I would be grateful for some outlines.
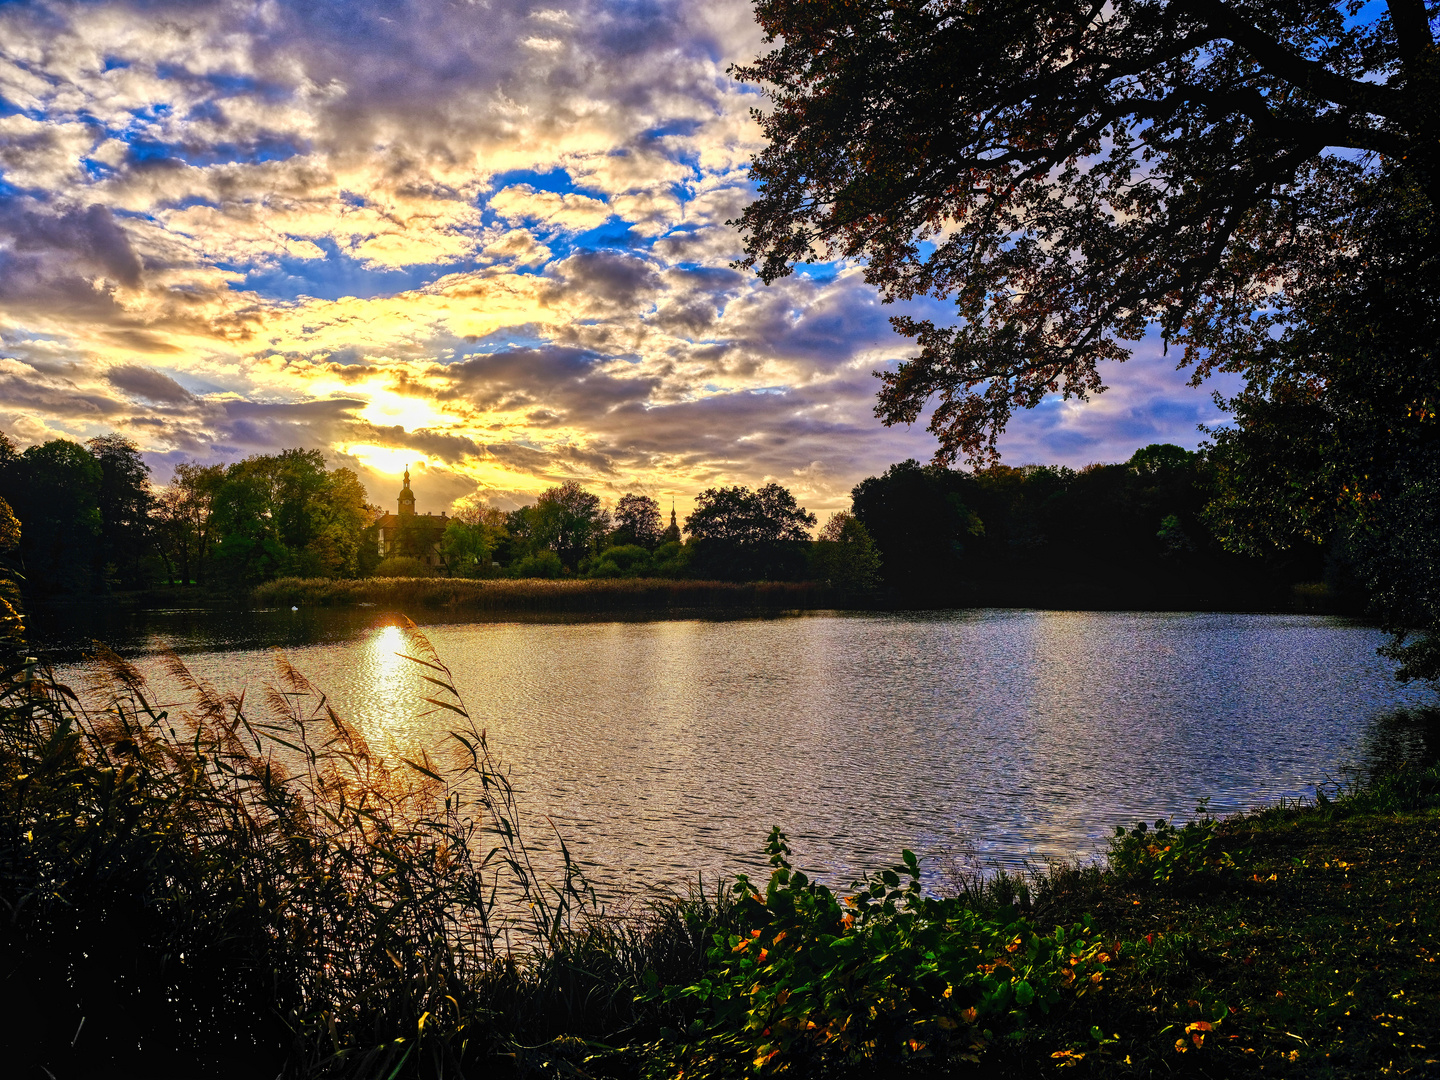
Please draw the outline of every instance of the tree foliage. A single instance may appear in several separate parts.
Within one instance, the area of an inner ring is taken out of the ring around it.
[[[283,574],[307,577],[350,577],[356,575],[361,535],[369,520],[365,492],[354,473],[347,469],[327,470],[320,451],[294,449],[271,455],[256,455],[229,466],[211,497],[211,522],[219,537],[214,555],[225,579],[234,586],[247,586]]]
[[[614,533],[611,538],[612,546],[637,545],[652,551],[659,544],[663,530],[659,505],[656,500],[643,494],[628,493],[620,497],[613,513]]]
[[[866,276],[888,301],[927,295],[954,300],[954,325],[902,315],[893,324],[919,344],[919,354],[885,375],[877,412],[887,423],[915,421],[932,398],[938,399],[929,427],[941,440],[937,460],[993,458],[996,435],[1016,407],[1029,408],[1056,390],[1081,397],[1103,389],[1099,362],[1122,359],[1154,323],[1202,376],[1212,369],[1243,370],[1272,337],[1295,325],[1313,287],[1333,278],[1377,174],[1403,164],[1431,217],[1440,191],[1440,63],[1431,28],[1438,6],[1425,0],[1389,0],[1384,8],[1334,0],[1124,0],[1019,4],[1009,0],[756,0],[756,14],[774,48],[736,74],[765,85],[773,108],[757,115],[768,142],[751,166],[761,194],[737,221],[746,236],[746,261],[769,282],[816,258],[864,259]]]
[[[1440,679],[1440,366],[1440,254],[1435,221],[1421,193],[1397,185],[1367,208],[1362,239],[1339,261],[1333,279],[1307,296],[1297,326],[1255,351],[1250,385],[1228,402],[1236,423],[1215,433],[1219,494],[1207,512],[1211,524],[1231,548],[1253,554],[1327,546],[1347,563],[1370,598],[1372,611],[1396,638],[1388,652],[1402,662],[1400,676]]]
[[[150,469],[141,458],[138,445],[116,432],[89,439],[86,445],[100,466],[99,506],[101,522],[98,557],[102,575],[122,586],[131,588],[149,584],[158,547],[152,516],[155,500],[150,481]]]
[[[851,591],[863,591],[875,588],[880,582],[881,559],[873,540],[862,522],[851,513],[841,511],[832,514],[814,542],[810,561],[813,576],[838,588]]]
[[[530,513],[533,541],[536,551],[547,550],[554,552],[565,567],[572,569],[577,567],[581,559],[602,541],[611,529],[610,513],[604,509],[598,496],[586,491],[576,481],[567,481],[541,493]]]
[[[492,549],[491,541],[484,527],[456,518],[450,521],[441,537],[436,550],[448,575],[473,578],[486,576],[490,568]]]
[[[170,483],[160,492],[155,505],[155,527],[161,548],[171,569],[177,573],[181,584],[203,583],[216,540],[212,519],[215,495],[225,478],[225,468],[219,465],[203,466],[194,462],[181,462],[176,466]]]
[[[806,559],[800,545],[809,540],[809,528],[816,524],[816,517],[798,505],[792,493],[774,481],[755,490],[742,486],[705,489],[697,496],[694,511],[685,519],[685,529],[695,544],[695,568],[700,575],[736,580],[787,579],[802,576]]]
[[[58,439],[29,447],[7,463],[3,495],[22,525],[21,552],[28,588],[37,592],[84,593],[105,583],[97,573],[103,522],[100,503],[103,474],[100,463],[86,447],[68,440]]]
[[[1204,518],[1204,509],[1213,497],[1215,467],[1208,455],[1161,443],[1140,449],[1125,464],[1091,465],[1079,470],[1053,466],[993,467],[969,473],[907,460],[857,485],[852,496],[854,515],[873,537],[881,556],[881,575],[885,586],[907,602],[1098,607],[1272,607],[1290,604],[1289,586],[1321,576],[1324,553],[1312,548],[1244,555],[1226,551]]]

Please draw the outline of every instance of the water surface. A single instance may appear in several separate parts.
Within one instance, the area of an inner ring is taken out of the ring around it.
[[[1094,854],[1117,824],[1191,813],[1201,798],[1219,813],[1310,793],[1315,782],[1352,773],[1374,754],[1396,710],[1433,705],[1431,691],[1398,686],[1374,650],[1383,638],[1373,628],[1329,617],[1292,615],[1062,612],[979,610],[916,614],[821,614],[768,620],[479,623],[425,627],[475,717],[510,770],[533,824],[551,818],[608,893],[763,865],[756,855],[772,823],[786,828],[800,864],[838,879],[893,861],[901,847],[911,847],[936,866],[966,854],[996,866]],[[229,621],[199,615],[152,619],[119,642],[123,652],[142,657],[162,646],[181,647],[194,671],[225,689],[258,689],[272,677],[272,642],[376,742],[409,752],[438,742],[449,721],[430,706],[416,666],[397,657],[399,633],[374,626],[375,612],[335,614],[276,612]]]

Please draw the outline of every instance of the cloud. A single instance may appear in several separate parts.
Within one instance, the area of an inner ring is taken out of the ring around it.
[[[134,397],[160,404],[184,404],[194,400],[193,396],[172,378],[157,370],[136,364],[125,364],[114,367],[105,373],[105,380],[116,388]]]
[[[426,0],[36,1],[0,7],[0,424],[23,441],[124,430],[166,467],[186,457],[218,462],[290,446],[316,447],[357,468],[375,493],[391,499],[392,472],[413,461],[437,497],[523,500],[560,479],[579,479],[610,497],[634,488],[685,499],[705,485],[780,480],[820,512],[843,506],[852,483],[904,457],[928,457],[934,445],[922,429],[883,429],[873,417],[874,371],[910,354],[886,320],[903,309],[946,315],[935,303],[882,307],[856,266],[820,266],[767,287],[730,266],[742,251],[731,221],[753,195],[745,166],[759,145],[755,93],[725,73],[765,48],[748,1],[649,0],[642,4]],[[1123,457],[1140,441],[1182,438],[1214,410],[1149,352],[1113,375],[1114,391],[1081,408],[1054,402],[1016,420],[1003,446],[1011,458],[1076,462]]]
[[[595,228],[605,223],[613,215],[610,207],[602,200],[578,193],[560,193],[537,190],[529,185],[515,185],[504,188],[488,200],[488,207],[502,218],[515,223],[525,222],[551,228],[579,232]]]

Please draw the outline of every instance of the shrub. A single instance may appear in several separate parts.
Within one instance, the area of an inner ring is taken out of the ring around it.
[[[661,986],[655,977],[648,980],[652,1000],[699,1005],[700,1017],[685,1036],[673,1033],[668,1075],[700,1075],[744,1062],[760,1073],[843,1064],[868,1067],[915,1058],[955,1056],[973,1061],[995,1033],[1030,1012],[1045,1012],[1065,996],[1081,996],[1102,983],[1119,947],[1102,941],[1086,922],[1045,935],[1011,914],[983,915],[959,898],[939,899],[922,895],[918,860],[907,850],[901,864],[853,884],[854,894],[842,899],[792,868],[784,835],[774,829],[767,846],[773,871],[763,896],[742,874],[733,884],[737,932],[715,935],[707,976],[688,986]]]
[[[433,570],[419,559],[411,556],[389,556],[375,567],[375,576],[400,578],[433,576]]]
[[[694,545],[683,544],[677,540],[660,545],[652,555],[655,577],[677,579],[690,576],[694,552]]]
[[[650,576],[654,567],[651,553],[644,547],[632,544],[612,547],[588,562],[583,575],[590,578],[629,578]]]
[[[1203,802],[1198,809],[1201,817],[1179,826],[1159,818],[1152,828],[1142,821],[1129,831],[1118,825],[1110,846],[1109,860],[1112,870],[1123,880],[1146,880],[1156,883],[1165,883],[1177,876],[1186,876],[1202,873],[1233,873],[1246,858],[1245,852],[1230,853],[1221,849],[1221,822],[1209,815]]]
[[[560,577],[564,570],[560,557],[554,551],[543,550],[532,555],[528,555],[514,563],[509,569],[510,576],[519,579],[531,578],[552,579]]]

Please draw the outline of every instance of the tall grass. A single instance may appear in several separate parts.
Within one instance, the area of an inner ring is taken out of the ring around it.
[[[545,611],[685,610],[694,609],[771,610],[812,609],[836,605],[838,593],[814,582],[772,582],[740,583],[659,579],[548,580],[544,579],[475,579],[424,577],[420,578],[372,578],[356,580],[282,578],[259,586],[252,595],[256,603],[267,606],[341,606],[367,603],[399,609],[436,608],[481,611]]]
[[[562,844],[562,866],[550,881],[532,863],[513,790],[429,643],[410,625],[407,652],[428,687],[426,701],[454,720],[454,730],[435,756],[382,756],[285,660],[259,703],[221,692],[194,676],[176,655],[164,658],[165,672],[187,692],[183,706],[162,706],[137,668],[101,649],[94,693],[80,694],[18,658],[0,672],[0,871],[9,1062],[55,1075],[144,1074],[385,1077],[462,1075],[482,1059],[523,1066],[563,1033],[603,1037],[640,1022],[633,991],[643,967],[691,972],[703,964],[704,941],[722,912],[702,895],[627,922],[606,921]]]

